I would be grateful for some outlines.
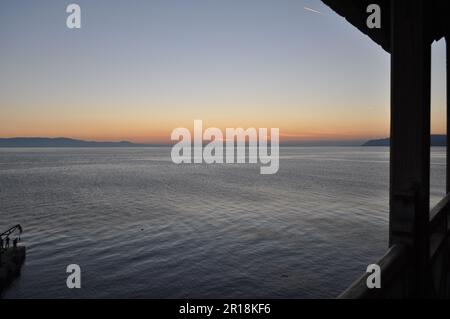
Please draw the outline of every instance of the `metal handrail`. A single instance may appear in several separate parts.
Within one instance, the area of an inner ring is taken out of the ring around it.
[[[9,235],[13,233],[17,230],[19,231],[19,234],[22,234],[23,230],[20,224],[17,224],[4,232],[0,234],[0,238],[4,237],[8,237]]]

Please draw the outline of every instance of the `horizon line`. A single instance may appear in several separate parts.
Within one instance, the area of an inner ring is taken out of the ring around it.
[[[46,140],[50,141],[65,140],[68,142],[72,141],[73,143],[102,144],[97,146],[105,146],[138,147],[170,147],[177,143],[176,141],[170,142],[135,142],[123,139],[119,140],[112,140],[84,139],[60,136],[58,137],[26,136],[18,136],[14,137],[0,137],[0,141],[7,141],[14,142],[14,140],[23,140],[20,142],[27,143],[33,143],[33,140]],[[280,141],[279,145],[282,146],[292,147],[299,146],[361,146],[368,141],[377,140],[388,139],[389,137],[375,138],[344,139],[302,140],[290,140]],[[64,145],[48,145],[48,147],[64,147]],[[16,147],[12,144],[10,145],[0,145],[0,147]],[[26,146],[15,146],[18,147],[33,147],[33,144],[26,144]],[[68,147],[83,147],[82,145],[78,146],[68,145]],[[203,145],[207,145],[209,143],[204,141]],[[46,147],[41,144],[41,145],[35,147]],[[430,134],[433,135],[442,135],[440,134]],[[97,145],[89,145],[94,147]]]

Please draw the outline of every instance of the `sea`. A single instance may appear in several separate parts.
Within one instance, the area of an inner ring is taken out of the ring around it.
[[[20,222],[23,228],[20,244],[26,246],[27,254],[21,275],[4,294],[2,298],[333,298],[337,296],[384,254],[388,246],[388,207],[389,149],[384,147],[281,147],[279,170],[275,175],[260,175],[260,164],[174,164],[171,160],[169,147],[141,148],[0,148],[0,232]],[[445,148],[435,147],[431,153],[431,205],[435,204],[445,195]],[[73,264],[79,265],[81,272],[81,289],[67,288],[67,267]]]

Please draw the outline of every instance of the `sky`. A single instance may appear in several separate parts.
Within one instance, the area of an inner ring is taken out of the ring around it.
[[[389,118],[390,56],[381,48],[318,0],[74,0],[81,8],[82,28],[75,30],[66,28],[66,6],[72,2],[59,0],[1,0],[0,6],[0,137],[68,137],[92,140],[128,141],[151,143],[168,143],[173,128],[182,127],[193,128],[193,120],[202,119],[204,127],[279,128],[281,141],[296,141],[361,140],[385,137],[389,135]],[[432,102],[432,133],[445,133],[445,44],[441,41],[433,45]]]

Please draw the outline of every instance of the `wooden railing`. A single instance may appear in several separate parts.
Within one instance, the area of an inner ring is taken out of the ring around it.
[[[410,248],[406,245],[400,244],[396,244],[389,248],[387,252],[376,264],[380,266],[381,274],[381,287],[369,289],[367,285],[367,280],[369,273],[364,274],[339,296],[339,298],[348,299],[394,298],[410,298],[418,296],[416,289],[415,278],[416,280],[415,271],[412,266],[414,255]],[[450,229],[449,225],[450,205],[450,193],[438,203],[430,212],[429,230],[430,234],[429,279],[429,288],[425,295],[431,298],[448,298],[450,295],[450,262],[449,239]]]
[[[375,288],[369,289],[367,285],[367,279],[370,274],[368,273],[364,274],[339,296],[339,298],[346,299],[359,299],[382,298],[392,294],[396,287],[403,281],[402,274],[407,265],[407,247],[402,245],[393,245],[387,252],[376,264],[380,266],[381,274],[381,288]]]

